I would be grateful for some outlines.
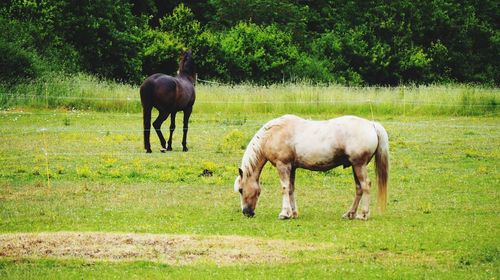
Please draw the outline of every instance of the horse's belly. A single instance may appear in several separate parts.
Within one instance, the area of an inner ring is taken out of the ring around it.
[[[351,165],[348,158],[343,151],[335,149],[322,149],[317,147],[311,146],[306,147],[296,147],[296,156],[295,165],[298,167],[307,169],[312,170],[322,171],[331,169],[338,166],[343,165],[346,167]]]
[[[314,171],[326,171],[332,169],[341,165],[345,168],[351,166],[346,156],[344,159],[338,161],[324,162],[323,162],[312,164],[305,162],[296,163],[295,165],[296,167]]]

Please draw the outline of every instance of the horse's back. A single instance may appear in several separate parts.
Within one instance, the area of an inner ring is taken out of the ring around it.
[[[346,154],[347,154],[351,157],[365,156],[363,154],[367,152],[371,158],[378,145],[378,137],[373,122],[356,116],[344,116],[330,120],[331,125],[329,129],[335,137],[336,142],[344,148]]]
[[[326,143],[326,145],[333,145],[334,148],[341,146],[347,149],[352,145],[357,147],[361,146],[361,142],[371,142],[370,139],[376,139],[376,132],[373,125],[373,122],[356,116],[344,116],[328,120],[306,120],[292,115],[286,117],[287,121],[293,124],[289,126],[293,129],[293,135],[295,142],[307,144],[319,144]]]
[[[272,125],[272,132],[268,140],[269,146],[274,146],[274,157],[278,159],[280,155],[283,155],[282,159],[287,160],[292,157],[296,165],[307,169],[318,170],[326,170],[341,165],[348,166],[359,159],[371,158],[377,147],[378,143],[377,135],[372,122],[368,120],[353,116],[345,116],[333,119],[322,121],[306,120],[293,115],[286,115],[267,123]]]
[[[169,111],[176,111],[193,105],[195,97],[194,94],[194,86],[188,81],[184,81],[184,79],[159,73],[149,76],[143,83],[140,89],[141,101],[144,105],[156,107],[159,109]]]
[[[144,81],[140,88],[140,94],[142,99],[155,99],[163,97],[170,94],[175,94],[176,89],[176,85],[175,78],[164,74],[158,73],[150,76]]]

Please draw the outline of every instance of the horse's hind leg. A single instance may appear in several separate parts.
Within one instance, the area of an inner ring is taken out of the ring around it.
[[[188,125],[190,116],[192,112],[192,107],[188,107],[182,112],[184,112],[183,127],[183,138],[182,143],[183,147],[183,151],[186,152],[188,151],[187,145],[187,141]]]
[[[161,152],[165,152],[166,150],[166,141],[161,131],[161,126],[164,121],[165,121],[169,114],[167,112],[163,111],[159,111],[159,114],[155,121],[153,122],[153,126],[159,138],[161,145],[162,148],[160,150]]]
[[[143,116],[144,136],[144,147],[146,151],[146,153],[151,153],[150,138],[151,117],[151,115],[152,107],[147,106],[143,106]]]
[[[172,112],[170,118],[171,123],[170,126],[170,131],[169,138],[168,142],[167,151],[172,151],[172,139],[173,133],[176,127],[175,123],[176,121],[176,112]]]
[[[355,170],[354,165],[353,168],[353,175],[355,182],[355,189],[356,191],[354,200],[351,207],[343,216],[343,218],[350,219],[354,219],[356,215],[357,209],[363,193],[362,187]]]
[[[366,163],[361,165],[353,165],[353,169],[356,181],[357,186],[356,191],[356,197],[354,201],[351,209],[348,213],[350,214],[349,218],[352,219],[355,214],[360,201],[361,199],[362,208],[361,213],[356,215],[355,218],[358,219],[367,220],[369,216],[369,209],[370,195],[371,183],[368,177],[368,173]]]

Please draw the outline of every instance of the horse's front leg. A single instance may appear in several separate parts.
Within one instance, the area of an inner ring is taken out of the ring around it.
[[[291,170],[292,170],[291,164],[286,164],[279,161],[276,165],[279,174],[283,200],[282,209],[279,215],[279,219],[288,219],[292,217],[293,213],[291,204],[290,193],[291,188],[290,185]]]
[[[183,151],[186,152],[188,151],[187,145],[187,141],[188,125],[190,116],[192,112],[192,107],[191,107],[184,109],[183,130],[183,138],[182,143],[183,147]]]

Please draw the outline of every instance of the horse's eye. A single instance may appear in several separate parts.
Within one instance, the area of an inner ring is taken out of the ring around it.
[[[242,195],[243,189],[240,188],[239,191],[240,195],[241,193]]]

